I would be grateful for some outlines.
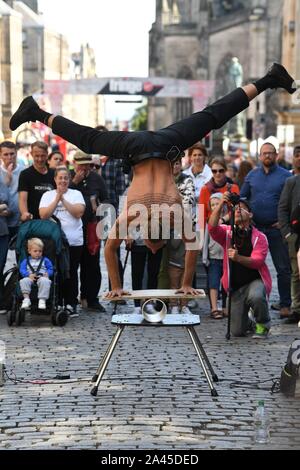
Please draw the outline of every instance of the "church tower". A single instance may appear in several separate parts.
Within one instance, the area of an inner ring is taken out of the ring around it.
[[[204,80],[208,78],[208,42],[207,27],[208,15],[207,0],[156,0],[156,20],[149,34],[149,76],[158,76],[191,80]],[[149,129],[164,127],[172,122],[190,115],[193,111],[192,98],[150,98],[149,103]]]

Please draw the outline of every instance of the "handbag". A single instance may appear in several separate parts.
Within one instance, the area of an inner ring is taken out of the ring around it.
[[[96,221],[92,221],[94,222],[89,222],[87,225],[86,233],[87,239],[87,248],[90,255],[93,256],[99,253],[100,247],[100,241],[97,235],[96,230],[98,222]]]

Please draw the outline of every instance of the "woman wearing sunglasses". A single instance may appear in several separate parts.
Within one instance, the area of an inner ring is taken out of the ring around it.
[[[241,193],[237,184],[232,184],[232,180],[226,176],[227,167],[226,163],[224,159],[220,157],[215,157],[211,162],[212,179],[202,187],[200,194],[199,201],[200,207],[203,206],[204,214],[204,222],[206,223],[211,214],[210,203],[210,198],[212,194],[217,193],[223,193],[228,192],[229,188],[232,193]],[[200,219],[200,226],[203,225]]]

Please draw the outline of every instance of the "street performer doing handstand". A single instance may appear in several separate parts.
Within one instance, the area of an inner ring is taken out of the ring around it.
[[[122,232],[122,225],[127,227],[137,215],[127,216],[131,206],[137,203],[142,204],[147,208],[150,217],[151,206],[167,204],[169,206],[176,204],[182,205],[182,201],[174,181],[171,163],[186,149],[190,147],[207,135],[211,130],[221,128],[226,122],[249,106],[249,102],[266,89],[283,88],[291,94],[295,92],[294,80],[281,64],[273,64],[268,73],[256,82],[237,89],[207,107],[203,110],[158,131],[139,131],[135,132],[117,131],[100,132],[90,127],[80,125],[61,116],[52,115],[41,109],[31,96],[24,99],[10,121],[10,127],[12,131],[27,121],[39,121],[52,128],[53,132],[73,144],[86,153],[95,154],[102,154],[112,158],[125,158],[133,167],[133,179],[127,195],[127,205],[117,220],[115,225],[112,229],[112,233]],[[120,237],[109,236],[105,248],[105,257],[112,288],[108,296],[113,297],[125,294],[121,286],[116,252],[122,241]],[[185,294],[191,293],[196,295],[198,291],[191,287],[192,274],[195,266],[197,251],[187,249],[185,263],[185,272],[181,292]],[[146,245],[153,253],[162,247],[163,240],[156,241],[149,237],[144,240]]]

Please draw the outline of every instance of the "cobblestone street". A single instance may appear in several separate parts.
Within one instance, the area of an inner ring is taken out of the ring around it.
[[[184,328],[126,328],[102,381],[96,398],[90,395],[90,379],[96,371],[100,357],[105,351],[115,330],[110,321],[113,306],[108,305],[106,314],[81,312],[80,317],[71,319],[64,328],[52,327],[48,317],[31,317],[20,327],[8,327],[5,315],[0,316],[1,333],[0,338],[6,344],[6,365],[9,376],[21,379],[26,383],[6,381],[0,391],[0,417],[1,449],[239,449],[264,448],[253,444],[253,415],[259,399],[264,399],[271,422],[271,441],[267,449],[300,449],[300,422],[299,399],[285,399],[280,393],[272,395],[270,391],[272,382],[263,382],[279,376],[292,340],[300,335],[297,325],[286,325],[277,319],[278,313],[273,313],[272,333],[266,341],[249,338],[225,340],[226,320],[217,321],[208,317],[208,301],[200,301],[201,326],[195,327],[221,381],[215,385],[220,397],[212,398],[192,344]],[[232,381],[261,382],[257,387],[229,386]],[[71,381],[53,380],[57,374],[70,374]],[[46,378],[53,383],[33,384],[25,382]],[[119,313],[130,313],[131,303],[118,309]],[[270,301],[278,300],[276,287]],[[105,276],[103,286],[106,290],[107,282]],[[126,272],[128,284],[130,269]]]

